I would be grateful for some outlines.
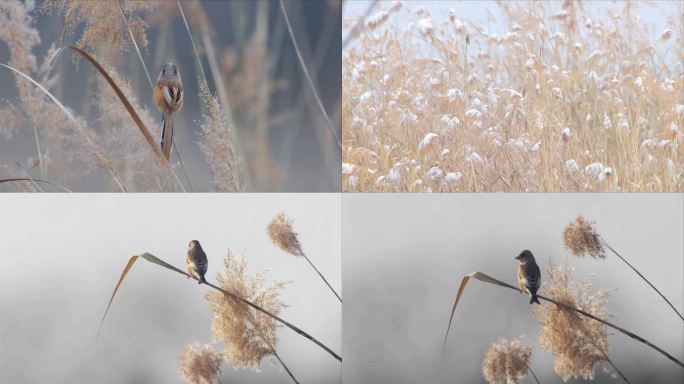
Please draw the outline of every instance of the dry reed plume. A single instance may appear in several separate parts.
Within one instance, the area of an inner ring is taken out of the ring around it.
[[[293,220],[289,218],[283,213],[279,213],[269,224],[267,228],[268,234],[274,245],[278,246],[282,250],[294,256],[303,256],[304,254],[296,232],[294,232],[293,225]]]
[[[267,228],[267,232],[273,243],[282,250],[294,256],[300,256],[305,258],[310,265],[341,303],[342,300],[338,293],[334,290],[322,273],[318,270],[303,251],[296,232],[294,232],[293,224],[293,220],[287,217],[284,213],[280,213],[270,222]]]
[[[541,329],[540,336],[540,344],[543,351],[550,353],[554,356],[554,370],[565,382],[572,378],[594,379],[594,372],[597,365],[604,363],[604,369],[609,373],[611,368],[619,373],[608,356],[608,333],[605,325],[577,313],[551,303],[546,302],[532,310],[538,321]],[[590,295],[589,290],[590,282],[586,280],[578,284],[574,283],[570,267],[555,265],[551,260],[547,269],[546,281],[550,283],[544,290],[549,297],[568,306],[583,310],[603,319],[612,317],[605,307],[605,302],[611,291],[599,291]]]
[[[118,53],[127,51],[132,43],[128,30],[129,26],[133,36],[142,47],[147,47],[148,43],[146,33],[147,23],[138,13],[153,10],[158,4],[152,1],[134,0],[121,1],[117,0],[47,0],[44,4],[43,9],[48,12],[56,11],[64,15],[65,33],[71,33],[81,25],[85,27],[76,44],[77,47],[92,51],[102,50],[104,46]],[[128,28],[122,20],[121,11],[127,22]]]
[[[460,18],[457,6],[442,18],[433,16],[424,8],[399,2],[378,7],[366,20],[360,33],[343,54],[343,151],[342,184],[343,191],[445,191],[683,191],[684,157],[681,134],[684,126],[684,80],[681,75],[684,58],[684,7],[673,5],[678,11],[667,20],[669,28],[654,34],[638,16],[635,2],[624,2],[622,10],[589,15],[581,1],[513,3],[497,2],[506,31],[500,35]],[[354,25],[348,18],[344,25]]]
[[[589,221],[580,215],[575,221],[568,224],[564,231],[563,236],[565,247],[571,251],[574,256],[583,256],[588,255],[594,258],[605,258],[605,251],[595,226],[595,222]]]
[[[263,359],[275,355],[275,347],[277,343],[276,324],[273,319],[220,292],[208,292],[206,298],[213,314],[212,327],[212,334],[215,340],[224,342],[223,356],[226,362],[236,368],[246,368],[254,370],[258,370]],[[231,292],[252,302],[272,313],[277,315],[284,306],[279,297],[279,290],[284,287],[284,283],[275,283],[268,287],[263,287],[263,274],[257,274],[254,278],[247,275],[247,266],[244,260],[238,261],[229,249],[224,259],[224,271],[217,276],[218,285],[224,290]]]
[[[222,358],[221,353],[216,353],[210,345],[201,346],[197,343],[188,346],[181,358],[179,370],[182,377],[190,384],[213,384],[218,378],[220,374],[220,369]]]
[[[684,317],[668,299],[638,270],[621,255],[600,236],[595,226],[595,221],[587,221],[584,217],[580,215],[574,221],[569,223],[564,230],[563,237],[566,248],[570,250],[573,255],[580,257],[587,255],[596,258],[605,258],[605,248],[607,248],[627,265],[661,297],[683,321]]]
[[[533,350],[533,346],[524,346],[522,343],[522,337],[511,341],[502,339],[492,344],[486,354],[482,364],[483,375],[487,382],[491,384],[517,384],[528,375],[528,371],[534,375],[529,366]]]

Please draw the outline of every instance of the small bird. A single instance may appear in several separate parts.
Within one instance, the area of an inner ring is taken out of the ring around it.
[[[178,70],[175,64],[171,63],[167,63],[163,68],[158,78],[156,86],[154,90],[154,99],[156,104],[162,113],[162,127],[161,147],[163,155],[168,159],[170,158],[173,136],[173,114],[181,108],[183,100],[183,88],[181,78]]]
[[[520,289],[525,292],[531,295],[530,304],[534,303],[541,304],[538,299],[537,292],[541,284],[541,275],[540,270],[535,261],[533,254],[528,250],[524,250],[515,259],[519,260],[518,275],[518,281]]]
[[[190,276],[198,279],[198,284],[206,283],[204,275],[206,274],[208,267],[208,262],[207,257],[200,244],[198,240],[192,240],[189,245],[189,247],[186,258],[186,262]]]

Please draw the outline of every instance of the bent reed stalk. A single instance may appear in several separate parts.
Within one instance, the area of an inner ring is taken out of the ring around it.
[[[585,311],[544,296],[540,294],[536,294],[538,298],[552,303],[564,309],[574,311],[616,330],[648,346],[657,351],[684,369],[684,363],[673,356],[661,348],[642,337],[613,323],[602,319]],[[465,288],[471,277],[483,282],[508,288],[519,292],[523,291],[519,288],[480,272],[473,272],[463,277],[452,309],[450,318],[443,345],[443,349],[446,344],[449,332],[457,305]]]
[[[276,315],[253,303],[231,292],[225,290],[207,281],[205,284],[231,298],[239,301],[268,316],[284,325],[300,335],[310,340],[328,353],[340,362],[342,362],[342,358],[328,347],[306,332]],[[178,273],[189,278],[199,281],[197,278],[190,275],[186,272],[166,262],[147,252],[145,252],[139,255],[135,255],[130,258],[121,275],[115,287],[102,319],[98,331],[98,336],[110,307],[117,292],[124,279],[138,258],[142,258],[147,261]]]
[[[599,235],[599,240],[604,246],[610,250],[619,258],[626,264],[640,277],[665,301],[680,318],[680,319],[684,321],[684,317],[666,297],[644,276],[623,257],[612,247],[601,237]]]

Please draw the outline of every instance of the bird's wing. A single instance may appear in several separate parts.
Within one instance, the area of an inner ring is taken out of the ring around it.
[[[539,287],[540,283],[540,269],[536,263],[526,263],[525,268],[525,274],[528,287]]]

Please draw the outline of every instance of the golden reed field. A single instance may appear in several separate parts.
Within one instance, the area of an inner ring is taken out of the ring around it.
[[[343,29],[359,34],[343,51],[343,145],[342,190],[349,192],[379,191],[388,192],[486,192],[683,191],[684,168],[682,129],[684,122],[684,8],[675,2],[664,4],[672,9],[664,30],[653,31],[639,16],[639,9],[655,5],[647,3],[619,2],[589,14],[588,8],[594,4],[567,1],[560,3],[538,2],[496,2],[503,20],[491,20],[505,27],[506,33],[493,34],[485,27],[460,18],[457,11],[435,16],[418,4],[407,2],[380,3],[358,27],[359,15],[345,15]]]

